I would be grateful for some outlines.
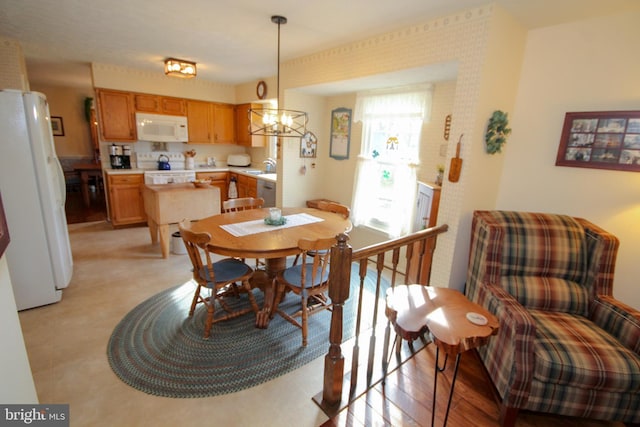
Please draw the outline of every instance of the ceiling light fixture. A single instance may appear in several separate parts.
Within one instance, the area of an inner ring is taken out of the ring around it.
[[[277,76],[277,109],[267,108],[249,109],[250,130],[250,135],[269,136],[281,136],[302,137],[306,132],[306,126],[308,118],[306,112],[293,110],[281,109],[279,86],[280,80],[280,26],[287,23],[287,19],[283,16],[275,15],[271,17],[271,21],[278,25]]]
[[[172,76],[184,78],[190,78],[195,77],[197,73],[196,66],[195,62],[172,58],[168,58],[164,61],[165,65],[165,75]]]

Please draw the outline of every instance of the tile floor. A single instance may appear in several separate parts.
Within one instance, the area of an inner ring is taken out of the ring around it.
[[[114,230],[106,221],[69,225],[74,262],[74,272],[72,280],[60,303],[20,312],[20,320],[40,403],[69,403],[71,426],[199,426],[206,425],[229,426],[318,426],[328,419],[310,399],[322,389],[322,357],[294,372],[254,388],[230,395],[195,399],[173,399],[148,395],[125,384],[111,371],[106,354],[106,346],[113,329],[130,309],[161,290],[186,282],[190,276],[188,257],[184,255],[172,255],[167,259],[161,258],[159,245],[151,245],[147,227],[139,227]]]

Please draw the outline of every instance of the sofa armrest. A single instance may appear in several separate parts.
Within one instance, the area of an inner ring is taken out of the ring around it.
[[[536,333],[536,325],[528,311],[514,298],[499,285],[482,283],[476,283],[477,303],[496,315],[500,321],[500,327],[496,336],[490,340],[488,346],[482,349],[484,363],[491,377],[503,400],[503,404],[510,407],[521,407],[526,402],[529,395],[534,366],[534,341]]]
[[[588,268],[585,283],[590,294],[592,300],[596,298],[600,295],[605,295],[612,296],[613,283],[617,253],[619,246],[619,240],[617,237],[589,221],[582,218],[575,218],[577,222],[581,224],[585,231],[588,257]]]
[[[627,348],[639,355],[640,355],[640,311],[637,310],[619,301],[610,296],[601,295],[592,301],[592,309],[591,320],[614,337]]]

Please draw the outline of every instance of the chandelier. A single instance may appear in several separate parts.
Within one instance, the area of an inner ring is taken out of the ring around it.
[[[283,16],[275,15],[271,17],[271,21],[278,25],[277,76],[277,84],[276,88],[277,94],[278,108],[253,108],[249,110],[250,132],[251,135],[267,136],[281,136],[302,137],[306,132],[306,126],[308,119],[306,112],[293,110],[281,109],[279,86],[280,80],[280,26],[287,23],[287,19]]]

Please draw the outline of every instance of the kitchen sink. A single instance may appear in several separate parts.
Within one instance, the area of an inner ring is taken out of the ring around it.
[[[246,170],[242,171],[248,174],[255,175],[260,175],[265,173],[264,171],[258,170]]]

